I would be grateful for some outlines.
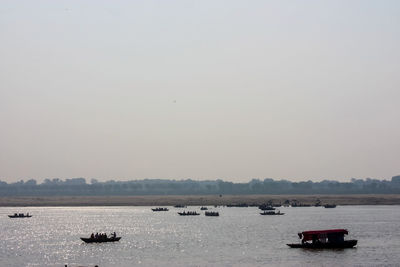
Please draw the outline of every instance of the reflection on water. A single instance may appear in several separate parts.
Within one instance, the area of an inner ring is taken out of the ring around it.
[[[2,237],[0,241],[0,266],[60,266],[69,265],[130,266],[134,265],[153,266],[171,265],[176,266],[255,266],[276,265],[293,266],[322,265],[396,265],[400,260],[400,206],[340,206],[334,209],[326,209],[319,207],[289,208],[281,208],[285,216],[260,216],[258,208],[210,208],[209,210],[220,211],[220,217],[206,217],[201,210],[201,216],[180,216],[176,213],[183,210],[170,207],[169,212],[152,212],[150,207],[71,207],[13,208],[0,208],[0,221],[2,228]],[[297,233],[301,231],[328,228],[347,228],[350,232],[349,238],[359,240],[358,248],[338,250],[313,250],[291,249],[285,244],[298,241]],[[94,232],[105,232],[110,233],[116,231],[122,238],[120,242],[110,243],[87,244],[78,239]],[[29,212],[34,217],[28,218],[9,219],[7,215],[16,212]],[[196,210],[200,213],[200,207],[191,207],[187,210]]]

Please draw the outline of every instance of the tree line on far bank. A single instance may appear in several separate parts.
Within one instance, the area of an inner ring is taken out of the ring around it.
[[[365,179],[353,179],[349,182],[341,182],[329,180],[318,182],[307,181],[299,182],[293,182],[286,180],[274,180],[269,178],[262,180],[254,179],[246,183],[237,183],[220,180],[197,181],[189,179],[183,180],[147,179],[142,180],[120,181],[116,181],[112,180],[103,182],[93,179],[88,184],[85,178],[75,178],[63,180],[57,178],[51,179],[45,179],[42,183],[38,183],[33,179],[11,183],[0,181],[0,196],[80,196],[129,195],[200,195],[223,194],[396,194],[400,193],[400,176],[394,176],[391,180]]]

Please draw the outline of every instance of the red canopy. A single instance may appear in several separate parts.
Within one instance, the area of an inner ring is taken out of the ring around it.
[[[303,235],[303,240],[307,241],[308,240],[312,240],[314,235],[316,235],[318,239],[320,236],[330,234],[340,234],[347,235],[348,233],[349,232],[345,229],[332,229],[328,230],[323,230],[309,231],[305,231],[301,233],[299,233],[299,237],[302,238]]]

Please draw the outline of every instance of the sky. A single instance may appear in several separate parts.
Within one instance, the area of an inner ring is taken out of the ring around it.
[[[333,179],[347,182],[351,177],[387,179],[400,173],[400,1],[238,1],[232,0],[214,1],[7,1],[1,0],[0,11],[0,180],[9,182],[30,179],[86,177],[101,180],[126,180],[152,178],[209,180],[218,179],[237,182],[268,178],[296,181]]]

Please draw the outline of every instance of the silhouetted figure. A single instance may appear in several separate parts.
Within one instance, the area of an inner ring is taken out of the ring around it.
[[[317,243],[317,235],[312,235],[312,243],[315,244]]]

